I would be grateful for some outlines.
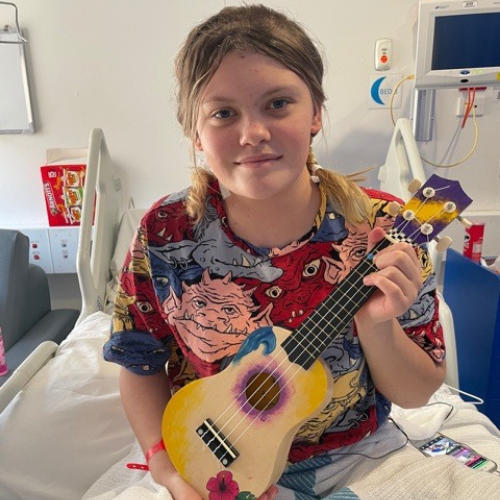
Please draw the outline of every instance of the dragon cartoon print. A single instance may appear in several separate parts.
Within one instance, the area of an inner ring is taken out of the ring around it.
[[[223,358],[234,356],[247,336],[255,330],[263,326],[270,326],[269,312],[272,306],[265,308],[259,312],[259,308],[252,299],[253,289],[247,290],[233,281],[230,272],[222,278],[212,278],[209,271],[205,269],[200,282],[190,285],[182,284],[183,294],[179,297],[173,292],[163,304],[169,323],[174,326],[180,337],[187,347],[199,358],[209,363],[220,362]]]

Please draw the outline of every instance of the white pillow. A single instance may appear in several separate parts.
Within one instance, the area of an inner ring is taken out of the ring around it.
[[[107,470],[127,454],[134,441],[134,437],[121,405],[118,384],[119,367],[102,359],[101,350],[110,330],[110,316],[99,311],[85,319],[59,347],[56,354],[12,401],[0,416],[0,500],[80,500],[89,487]]]

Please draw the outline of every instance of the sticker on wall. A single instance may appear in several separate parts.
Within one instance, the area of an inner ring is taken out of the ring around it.
[[[402,74],[388,74],[384,76],[376,75],[370,75],[368,105],[368,109],[389,109],[394,90],[403,77]],[[401,107],[401,94],[402,86],[399,86],[395,93],[392,106],[394,110]]]

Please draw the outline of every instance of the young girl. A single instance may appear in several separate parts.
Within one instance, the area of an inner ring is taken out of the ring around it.
[[[191,31],[176,60],[178,87],[178,118],[186,135],[193,140],[193,157],[203,155],[203,166],[195,166],[190,189],[161,198],[144,216],[124,266],[113,318],[112,334],[105,346],[105,359],[122,364],[120,386],[124,408],[145,455],[154,480],[167,487],[176,500],[201,498],[179,475],[162,444],[161,419],[172,392],[195,379],[218,373],[230,363],[244,340],[255,330],[265,326],[298,327],[383,237],[393,222],[387,208],[392,198],[385,193],[359,189],[352,179],[318,166],[310,147],[314,137],[321,131],[325,96],[322,88],[323,64],[317,49],[302,27],[282,14],[260,5],[226,8]],[[331,403],[298,431],[288,456],[288,466],[277,486],[272,486],[259,498],[293,498],[293,491],[314,496],[335,488],[339,478],[325,479],[324,463],[331,462],[339,448],[351,446],[378,431],[388,419],[392,401],[403,407],[423,406],[445,377],[443,336],[437,318],[434,279],[425,252],[398,242],[379,252],[375,260],[378,271],[364,278],[364,284],[377,289],[322,355],[333,376],[335,390]],[[300,464],[313,475],[313,483],[300,479]]]

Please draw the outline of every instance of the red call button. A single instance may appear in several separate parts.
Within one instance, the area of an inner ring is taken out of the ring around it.
[[[389,58],[385,55],[382,55],[380,59],[382,63],[386,63],[388,59]]]

